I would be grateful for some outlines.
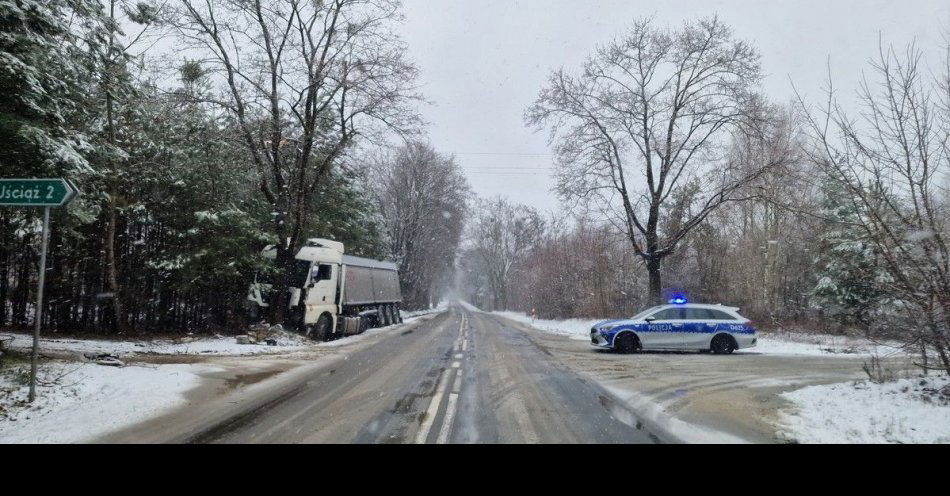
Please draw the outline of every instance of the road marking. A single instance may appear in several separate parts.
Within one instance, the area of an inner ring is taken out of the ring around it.
[[[461,369],[456,373],[456,376],[453,387],[452,392],[456,394],[460,393],[464,371],[465,370]]]
[[[455,393],[449,394],[447,409],[444,416],[442,426],[437,440],[437,444],[446,444],[451,433],[452,426],[457,408],[459,395]]]
[[[426,412],[426,416],[416,436],[415,444],[424,444],[435,420],[436,416],[447,386],[450,374],[449,370],[442,371],[442,376],[436,392],[432,398]]]
[[[456,370],[452,391],[448,394],[446,410],[443,416],[442,423],[436,440],[437,444],[445,444],[449,439],[458,407],[458,398],[462,383],[462,375],[461,362],[464,358],[464,354],[458,353],[461,347],[463,353],[467,345],[467,317],[463,312],[460,321],[458,338],[454,341],[454,360],[451,364],[451,368],[443,371],[436,392],[431,399],[426,412],[424,420],[420,426],[415,439],[415,444],[424,444],[428,438],[433,426],[447,388],[452,369]]]

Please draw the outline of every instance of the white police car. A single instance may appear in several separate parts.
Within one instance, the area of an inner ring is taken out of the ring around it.
[[[677,298],[668,305],[651,308],[629,319],[608,321],[595,324],[591,331],[591,341],[594,346],[611,349],[624,353],[631,353],[641,350],[682,350],[709,351],[719,354],[729,354],[738,349],[753,347],[757,342],[756,331],[749,320],[738,314],[739,309],[720,305],[689,304],[685,299]]]

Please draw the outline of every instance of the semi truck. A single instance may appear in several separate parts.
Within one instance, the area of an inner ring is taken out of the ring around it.
[[[394,262],[379,261],[345,255],[343,243],[325,239],[309,239],[297,253],[291,270],[288,307],[291,322],[303,333],[316,340],[329,340],[348,335],[360,334],[373,327],[383,327],[402,322],[400,306],[402,300],[397,266]],[[258,276],[250,287],[248,299],[252,312],[259,314],[261,310],[269,307],[272,300],[272,284]],[[268,245],[261,254],[268,259],[276,259],[276,248]]]

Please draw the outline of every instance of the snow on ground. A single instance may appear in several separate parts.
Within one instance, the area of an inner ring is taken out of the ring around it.
[[[277,339],[278,346],[256,345],[238,345],[234,337],[216,337],[188,338],[180,340],[154,340],[122,341],[83,339],[40,338],[40,351],[91,353],[107,353],[119,355],[142,354],[173,355],[251,355],[273,353],[282,353],[307,349],[313,343],[304,337],[284,332]],[[8,334],[14,338],[10,345],[10,350],[25,351],[32,349],[32,336],[27,334]]]
[[[176,340],[125,340],[121,341],[98,339],[79,339],[44,337],[40,341],[40,350],[47,352],[90,353],[107,353],[121,356],[138,354],[173,355],[243,356],[248,355],[278,354],[308,350],[315,346],[337,346],[351,342],[355,336],[328,343],[316,343],[300,335],[288,332],[276,333],[277,346],[259,345],[239,345],[234,337],[213,337],[187,338]],[[26,352],[32,349],[32,335],[19,333],[0,333],[0,336],[13,337],[8,346],[11,350]],[[448,307],[443,303],[433,309],[403,313],[405,323],[420,317],[441,312]],[[371,334],[380,329],[373,329],[366,334]]]
[[[0,443],[71,443],[87,441],[114,430],[130,426],[180,406],[186,402],[183,393],[197,386],[201,380],[198,374],[216,369],[207,365],[177,365],[109,367],[86,363],[73,363],[54,361],[41,366],[39,377],[42,385],[37,388],[37,400],[31,405],[25,402],[28,392],[28,366],[22,363],[0,370]]]
[[[646,421],[657,426],[665,432],[674,434],[678,441],[691,444],[748,444],[747,440],[727,433],[683,421],[668,413],[661,404],[657,403],[654,398],[625,388],[620,388],[613,386],[603,385],[609,392],[632,408],[641,417],[635,417],[627,411],[619,409],[611,409],[611,414],[623,422],[632,425],[642,421]]]
[[[403,324],[398,324],[386,327],[370,329],[362,334],[351,336],[328,342],[315,345],[322,348],[331,348],[338,347],[355,343],[365,340],[373,336],[381,334],[385,334],[391,331],[401,329],[405,325],[420,319],[427,319],[445,310],[445,305],[440,305],[434,309],[408,312],[402,311],[403,320]]]
[[[544,331],[586,341],[590,341],[590,330],[594,324],[601,322],[607,319],[588,320],[590,319],[576,319],[556,320],[534,319],[530,316],[523,313],[515,312],[492,312],[495,314],[520,322],[524,323]]]
[[[950,443],[950,378],[944,375],[935,377],[904,379],[883,384],[876,384],[863,381],[848,383],[808,387],[781,395],[792,403],[794,407],[783,411],[785,436],[801,443]]]
[[[878,354],[882,356],[889,356],[902,352],[895,345],[877,344],[859,338],[835,336],[820,334],[788,333],[759,333],[757,347],[737,351],[737,353],[750,353],[778,355],[827,356],[845,356],[865,357],[871,354]],[[590,341],[590,330],[595,324],[609,319],[576,319],[556,320],[534,319],[524,313],[514,312],[493,312],[493,313],[534,327],[541,330],[579,340]]]
[[[461,300],[456,300],[460,306],[461,305],[464,308],[469,311],[476,312],[481,312],[483,311],[479,309],[473,305],[465,301]]]
[[[444,311],[448,308],[448,303],[444,301],[441,302],[435,307],[431,309],[412,311],[400,311],[402,316],[404,320],[418,317],[435,313],[440,313]]]

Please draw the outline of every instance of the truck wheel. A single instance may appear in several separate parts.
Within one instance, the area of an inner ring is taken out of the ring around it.
[[[327,341],[331,336],[331,318],[326,314],[322,314],[318,319],[316,323],[311,326],[310,337],[315,340],[322,341]]]
[[[401,311],[398,304],[394,304],[393,307],[395,314],[396,318],[396,322],[399,324],[403,324],[403,318],[401,314]]]
[[[386,327],[390,325],[389,320],[389,315],[385,305],[380,305],[377,310],[378,322],[378,327]]]
[[[393,305],[389,304],[391,305],[386,305],[387,319],[388,323],[387,325],[391,326],[397,323],[396,317]]]
[[[366,332],[370,327],[370,323],[369,318],[365,317],[361,317],[358,330],[358,334],[362,334]]]

